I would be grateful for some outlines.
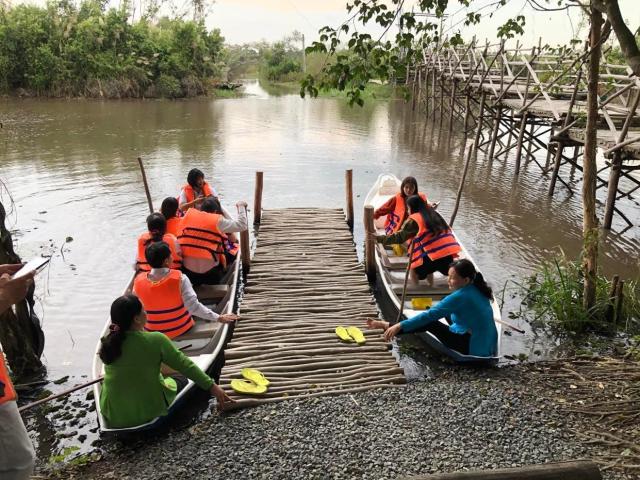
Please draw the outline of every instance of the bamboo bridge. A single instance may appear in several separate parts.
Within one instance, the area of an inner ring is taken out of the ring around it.
[[[290,208],[260,212],[260,202],[257,202],[258,222],[257,248],[253,257],[240,308],[242,318],[235,327],[233,335],[225,350],[226,364],[222,371],[220,384],[237,403],[228,404],[228,410],[248,407],[290,399],[357,392],[375,388],[398,387],[406,382],[403,372],[381,336],[382,330],[368,330],[365,325],[366,318],[378,317],[378,311],[362,266],[358,260],[353,240],[342,209]],[[259,396],[237,395],[229,386],[231,379],[240,377],[242,367],[258,368],[271,382],[267,393]],[[337,325],[360,327],[366,337],[366,344],[342,343],[333,331]]]
[[[442,123],[446,118],[451,132],[456,121],[462,123],[465,135],[474,135],[473,152],[482,151],[489,160],[507,160],[512,151],[515,156],[513,163],[514,175],[518,175],[523,165],[534,164],[549,181],[548,194],[553,197],[558,181],[570,194],[574,193],[576,172],[582,172],[582,151],[585,140],[586,105],[585,66],[589,53],[571,48],[552,48],[539,45],[527,51],[518,45],[507,50],[505,42],[496,45],[480,44],[475,40],[467,45],[455,47],[445,44],[422,50],[423,60],[407,70],[406,85],[413,90],[413,109],[421,108],[427,117]],[[615,213],[626,223],[625,230],[634,225],[615,203],[622,199],[640,205],[632,196],[640,187],[640,176],[633,175],[640,167],[640,116],[637,112],[640,95],[640,79],[631,76],[629,66],[607,63],[603,58],[599,83],[599,123],[597,141],[605,158],[604,164],[598,166],[597,189],[607,189],[603,227],[610,230]]]

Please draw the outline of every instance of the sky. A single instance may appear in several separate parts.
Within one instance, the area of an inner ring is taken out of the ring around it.
[[[307,44],[317,39],[319,28],[326,25],[337,27],[347,18],[346,6],[347,0],[216,0],[207,22],[208,26],[218,28],[229,43],[237,44],[263,40],[277,41],[296,29],[306,35]],[[452,33],[459,29],[467,41],[475,35],[480,39],[495,40],[497,27],[507,19],[520,14],[526,17],[525,33],[519,40],[527,46],[537,45],[539,37],[543,37],[543,42],[551,45],[566,44],[579,32],[580,18],[576,8],[571,9],[575,12],[568,16],[566,12],[537,12],[525,4],[525,0],[507,0],[507,4],[490,18],[483,19],[480,25],[472,28],[464,27],[462,22],[455,26],[464,16],[466,9],[462,9],[458,1],[451,0],[452,7],[446,13],[455,14],[444,22],[444,30],[450,29]],[[640,0],[620,0],[621,9],[624,17],[634,30],[640,26]],[[483,6],[495,3],[495,0],[473,0],[469,11],[474,11]],[[480,12],[491,12],[491,7]],[[540,4],[545,0],[537,0]]]

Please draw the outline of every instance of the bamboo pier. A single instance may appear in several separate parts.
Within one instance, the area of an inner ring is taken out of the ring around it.
[[[585,122],[587,52],[568,47],[556,48],[540,45],[526,50],[518,44],[508,50],[504,41],[496,45],[482,44],[474,40],[466,45],[454,47],[446,43],[422,50],[422,62],[410,66],[407,86],[413,90],[413,109],[421,108],[430,120],[449,123],[450,132],[455,122],[461,122],[465,135],[474,137],[474,154],[481,150],[490,161],[499,160],[506,162],[513,153],[513,175],[518,176],[522,168],[535,165],[549,182],[548,195],[553,196],[559,182],[570,195],[574,193],[577,174],[581,173]],[[615,214],[625,222],[625,230],[634,224],[619,208],[617,202],[622,199],[639,205],[632,195],[640,189],[640,177],[635,172],[640,169],[640,114],[637,109],[640,98],[640,79],[632,76],[628,66],[608,63],[603,57],[599,83],[599,111],[600,125],[596,135],[605,160],[598,166],[597,189],[606,189],[603,228],[610,229]]]
[[[288,208],[262,211],[255,252],[240,308],[241,317],[225,350],[226,364],[222,371],[220,384],[236,402],[228,405],[228,409],[237,409],[289,399],[358,392],[374,388],[397,387],[406,383],[404,374],[381,336],[382,331],[366,329],[365,319],[378,316],[378,311],[362,266],[358,260],[353,240],[343,211],[338,209]],[[259,396],[239,395],[230,388],[230,380],[240,377],[242,367],[258,368],[271,382],[267,393]],[[342,343],[334,332],[337,325],[359,327],[366,336],[366,344]]]

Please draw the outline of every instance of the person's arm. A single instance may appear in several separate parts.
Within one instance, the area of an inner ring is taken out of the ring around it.
[[[240,318],[236,314],[226,314],[220,315],[208,308],[199,301],[190,281],[187,276],[183,274],[181,278],[181,293],[184,305],[191,315],[211,321],[218,321],[222,323],[230,323]]]
[[[218,225],[219,230],[224,233],[228,233],[241,232],[247,229],[246,202],[238,202],[237,205],[238,212],[238,216],[237,220],[226,218],[220,218]]]
[[[29,288],[33,282],[35,272],[32,272],[19,278],[13,279],[10,277],[8,273],[3,273],[0,277],[0,315],[7,310],[13,305],[18,303],[23,300],[28,292]],[[5,268],[3,271],[12,271]],[[18,269],[22,266],[20,265]]]
[[[459,295],[455,292],[446,297],[434,306],[423,312],[409,319],[400,322],[401,333],[409,333],[427,325],[432,322],[440,319],[449,316],[458,309]]]
[[[396,196],[394,195],[384,204],[376,210],[374,212],[374,220],[384,215],[388,215],[388,214],[393,212],[395,209]]]
[[[204,390],[209,390],[215,382],[204,372],[188,357],[178,349],[166,335],[162,334],[152,336],[159,345],[161,353],[161,361],[170,367],[191,380]]]
[[[376,236],[377,243],[383,243],[383,245],[401,244],[412,238],[416,236],[419,230],[419,227],[416,222],[411,219],[407,219],[407,220],[403,225],[400,231],[390,235],[380,235]]]

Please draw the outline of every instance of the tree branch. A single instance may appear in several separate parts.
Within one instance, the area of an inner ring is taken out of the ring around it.
[[[625,23],[620,11],[618,0],[592,0],[593,7],[607,16],[607,19],[611,24],[618,40],[623,54],[628,64],[635,75],[640,77],[640,50],[633,34]]]

